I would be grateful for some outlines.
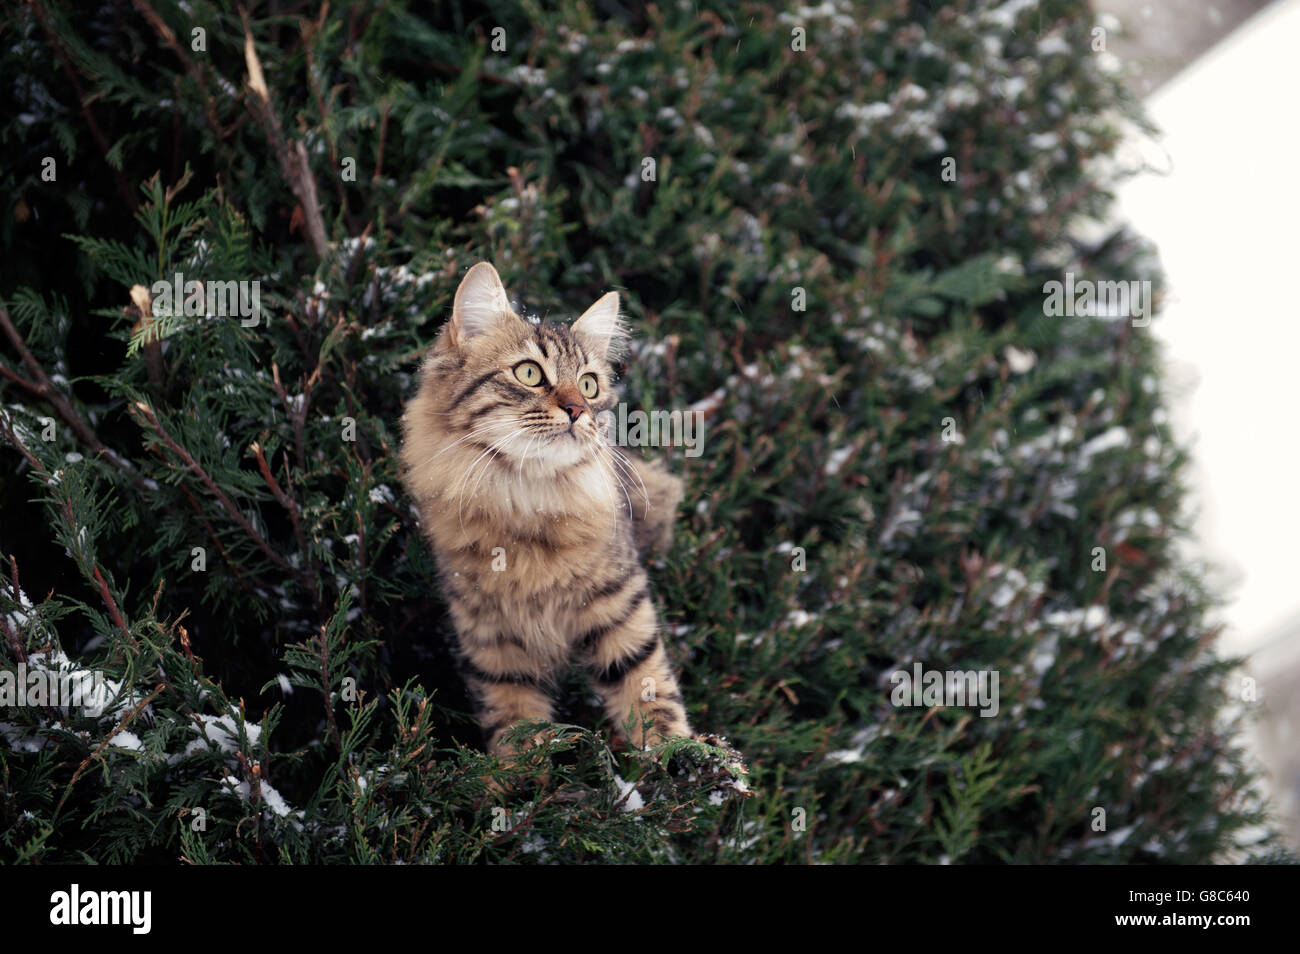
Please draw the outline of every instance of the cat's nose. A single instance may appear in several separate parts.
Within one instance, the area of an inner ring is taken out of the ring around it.
[[[568,414],[572,422],[576,421],[586,409],[584,405],[577,403],[565,403],[561,406]]]

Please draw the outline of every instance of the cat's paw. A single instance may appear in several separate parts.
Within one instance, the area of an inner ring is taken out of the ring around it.
[[[684,745],[674,751],[669,760],[669,768],[679,777],[683,777],[689,784],[728,796],[747,798],[753,795],[747,784],[749,774],[741,753],[732,746],[725,737],[711,733],[696,733],[690,737],[692,741],[707,747]]]
[[[748,769],[740,752],[731,745],[725,737],[711,733],[695,734],[693,739],[720,751],[709,761],[719,770],[719,787],[731,787],[746,797],[752,794],[746,786],[744,781],[749,775]]]
[[[556,726],[544,726],[533,732],[517,735],[508,732],[497,738],[489,748],[490,754],[497,759],[504,771],[480,776],[484,784],[487,798],[496,799],[509,793],[529,788],[546,789],[551,782],[549,755],[537,751],[563,735]]]

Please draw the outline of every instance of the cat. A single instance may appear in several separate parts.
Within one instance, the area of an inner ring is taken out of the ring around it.
[[[596,417],[617,404],[613,366],[626,342],[617,292],[604,295],[570,326],[528,323],[514,312],[496,270],[485,261],[471,267],[456,290],[451,317],[422,363],[418,392],[403,415],[402,480],[417,507],[437,564],[457,638],[457,652],[489,753],[501,756],[509,751],[502,741],[512,724],[531,719],[552,720],[555,681],[573,658],[582,662],[618,734],[630,718],[633,744],[645,747],[674,736],[693,736],[678,681],[665,651],[643,559],[670,546],[674,513],[684,494],[681,481],[661,467],[627,455],[607,441]]]

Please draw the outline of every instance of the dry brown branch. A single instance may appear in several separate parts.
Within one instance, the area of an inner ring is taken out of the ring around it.
[[[3,369],[6,377],[20,384],[31,393],[49,402],[78,438],[84,444],[96,455],[102,454],[118,469],[139,479],[130,463],[103,444],[93,430],[64,396],[52,383],[18,331],[4,306],[0,304],[0,327],[15,349],[34,380],[29,382],[7,369]]]
[[[139,703],[129,712],[125,714],[114,729],[109,733],[95,750],[82,761],[69,782],[54,811],[51,822],[57,819],[66,800],[76,782],[84,771],[103,751],[115,736],[121,732],[134,718],[164,690],[165,684],[160,683],[156,686],[151,694]]]
[[[155,10],[144,0],[133,0],[133,4],[138,12],[145,18],[164,42],[175,54],[187,72],[199,85],[206,120],[219,144],[226,134],[222,129],[216,116],[211,97],[201,68],[195,64],[172,30]]]
[[[129,294],[132,300],[135,314],[138,314],[139,320],[133,328],[134,333],[144,327],[147,331],[142,350],[145,352],[147,372],[155,397],[162,398],[165,382],[161,340],[158,336],[152,311],[152,299],[149,289],[143,285],[135,285],[130,290]],[[124,311],[131,312],[133,307],[129,306]]]
[[[136,401],[131,407],[143,417],[164,443],[209,490],[231,517],[273,563],[289,572],[294,572],[287,561],[275,551],[249,522],[225,493],[187,450],[174,440],[162,425],[152,408],[144,401]]]
[[[238,8],[244,25],[245,40],[244,50],[248,74],[247,86],[251,93],[249,99],[250,109],[266,133],[277,158],[283,175],[299,202],[305,221],[310,242],[318,258],[323,260],[328,254],[328,240],[315,182],[312,176],[305,148],[300,140],[286,140],[276,113],[257,53],[247,12],[242,5]]]
[[[110,148],[89,107],[87,99],[77,77],[77,73],[50,20],[48,12],[40,2],[32,4],[45,33],[59,58],[61,66],[76,94],[82,115],[95,141],[106,160]],[[121,171],[108,164],[125,205],[134,213],[138,204]]]

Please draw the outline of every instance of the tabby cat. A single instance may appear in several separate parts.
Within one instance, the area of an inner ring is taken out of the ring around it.
[[[665,652],[642,558],[671,543],[673,513],[682,496],[681,482],[664,470],[627,455],[608,442],[595,417],[617,403],[611,364],[625,339],[616,292],[607,293],[570,326],[528,323],[514,313],[495,268],[484,261],[470,268],[455,294],[452,315],[423,363],[419,392],[404,411],[403,482],[416,502],[437,563],[457,635],[458,652],[490,753],[504,754],[503,736],[511,725],[525,719],[550,719],[556,678],[574,657],[582,662],[618,732],[631,717],[634,744],[644,746],[668,737],[691,734],[676,678]]]

